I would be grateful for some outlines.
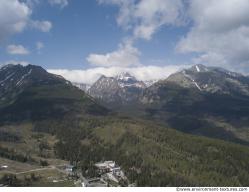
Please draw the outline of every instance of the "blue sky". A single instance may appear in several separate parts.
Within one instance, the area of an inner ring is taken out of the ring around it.
[[[90,0],[73,0],[67,7],[63,8],[51,6],[46,2],[42,1],[35,5],[32,16],[33,19],[40,19],[52,21],[53,26],[50,31],[45,33],[32,29],[28,29],[7,39],[2,47],[1,55],[0,56],[1,60],[25,60],[42,66],[48,68],[70,68],[68,69],[88,67],[85,59],[89,53],[96,51],[104,52],[108,50],[114,49],[117,45],[122,35],[122,30],[114,26],[115,22],[114,16],[107,19],[109,14],[114,11],[110,8],[104,9],[98,6],[97,2]],[[29,49],[31,53],[27,55],[10,55],[5,51],[5,47],[9,44],[21,44]],[[42,42],[45,47],[41,49],[39,55],[36,49],[36,42]]]
[[[118,11],[117,7],[112,6],[100,5],[97,1],[91,0],[74,0],[70,2],[68,6],[62,9],[58,7],[50,6],[48,2],[42,1],[34,8],[34,12],[32,18],[50,20],[53,24],[52,29],[47,33],[38,32],[31,29],[17,35],[6,41],[6,45],[16,43],[24,45],[32,51],[32,53],[28,55],[18,55],[14,57],[3,51],[1,56],[1,60],[12,60],[13,58],[17,60],[22,60],[24,59],[47,68],[58,68],[77,69],[90,67],[88,63],[85,59],[89,54],[94,52],[101,53],[111,52],[117,48],[122,39],[130,33],[117,26],[115,16],[117,15]],[[175,44],[180,37],[186,32],[186,28],[172,28],[162,27],[157,34],[156,33],[151,41],[137,41],[136,45],[142,53],[141,58],[142,62],[146,64],[153,64],[154,62],[161,65],[171,61],[175,63],[179,63],[183,62],[180,54],[176,56],[174,49]],[[43,48],[38,55],[36,50],[35,52],[36,42],[44,42],[44,50]]]
[[[16,63],[30,63],[39,65],[55,73],[60,74],[71,80],[78,80],[82,82],[91,83],[102,73],[108,75],[116,74],[124,70],[133,71],[136,76],[141,79],[147,78],[151,79],[162,78],[181,68],[198,63],[223,67],[244,73],[248,73],[249,53],[249,0],[222,0],[218,1],[212,0],[208,2],[196,0],[89,0],[0,0],[0,26],[2,30],[0,34],[0,63],[5,64],[9,62]]]

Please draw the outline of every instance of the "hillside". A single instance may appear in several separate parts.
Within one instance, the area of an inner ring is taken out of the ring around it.
[[[184,134],[175,130],[160,126],[148,121],[127,119],[123,117],[110,117],[106,118],[81,118],[76,120],[68,119],[64,119],[60,121],[42,121],[27,125],[28,124],[2,126],[1,129],[20,138],[17,142],[10,141],[1,141],[2,158],[8,158],[3,151],[7,147],[14,158],[11,148],[15,150],[14,154],[23,154],[28,160],[11,159],[17,161],[21,161],[26,165],[39,166],[40,159],[45,160],[51,165],[59,165],[62,163],[58,159],[68,161],[75,165],[81,170],[84,175],[87,175],[93,163],[103,160],[114,160],[122,167],[129,179],[130,183],[136,183],[137,186],[247,186],[249,182],[248,162],[249,158],[249,148],[239,145],[212,139]]]
[[[248,145],[249,137],[248,138],[249,124],[249,113],[248,78],[242,75],[231,72],[218,68],[209,68],[199,65],[186,70],[181,71],[171,75],[166,79],[158,82],[146,89],[141,99],[142,110],[145,114],[144,117],[163,122],[173,128],[189,133],[227,140]]]
[[[2,102],[0,110],[1,124],[0,129],[1,133],[0,142],[0,163],[9,165],[11,174],[18,173],[11,186],[24,186],[31,185],[46,186],[51,185],[52,181],[48,178],[61,178],[65,179],[62,173],[58,171],[58,166],[65,163],[76,165],[78,170],[84,175],[90,175],[94,163],[103,160],[115,160],[124,170],[130,183],[134,183],[138,186],[247,186],[249,182],[249,169],[248,165],[249,157],[249,147],[224,141],[186,134],[170,128],[171,126],[133,117],[121,116],[101,106],[82,91],[61,78],[50,74],[41,69],[44,74],[39,81],[34,81],[32,74],[26,69],[34,66],[19,67],[27,71],[21,91],[15,92],[16,88],[8,89],[5,94],[14,95],[8,102]],[[35,171],[31,179],[26,182],[29,175],[24,172],[30,169],[38,170],[45,167],[45,171]],[[6,176],[7,172],[1,171],[2,178],[1,182],[6,182]],[[48,77],[54,81],[47,81]],[[74,182],[66,184],[70,185]]]
[[[4,83],[1,87],[3,90],[1,97],[0,113],[1,117],[0,122],[15,122],[27,120],[36,120],[60,118],[68,114],[72,116],[80,114],[103,114],[107,113],[107,110],[99,105],[91,98],[82,91],[71,85],[72,84],[61,77],[50,74],[40,67],[30,65],[23,67],[20,65],[15,66],[13,65],[9,65],[0,70],[6,77],[2,76]],[[10,74],[13,74],[14,79],[10,79]]]

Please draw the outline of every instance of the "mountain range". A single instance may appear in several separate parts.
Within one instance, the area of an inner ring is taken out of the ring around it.
[[[203,92],[215,94],[237,95],[239,94],[247,96],[249,95],[249,80],[248,76],[226,70],[222,68],[214,67],[207,67],[203,65],[199,64],[187,69],[185,69],[170,75],[167,79],[163,79],[159,80],[159,84],[167,84],[172,83],[177,85],[183,88],[193,89],[197,89]],[[127,103],[132,102],[136,100],[142,100],[142,92],[151,86],[155,86],[156,81],[140,81],[138,80],[127,72],[125,72],[113,77],[107,77],[103,75],[92,85],[89,85],[77,83],[73,83],[74,85],[87,92],[88,94],[97,99],[102,100],[107,103],[116,103],[123,104],[127,105]]]
[[[207,67],[203,65],[197,65],[170,75],[167,79],[163,79],[149,85],[126,73],[113,77],[102,76],[85,92],[60,76],[51,74],[39,66],[31,65],[24,66],[18,65],[6,65],[0,69],[0,162],[18,165],[21,167],[13,167],[12,172],[27,166],[39,166],[42,162],[46,161],[48,165],[55,166],[59,165],[61,161],[65,161],[76,166],[85,175],[90,175],[93,163],[104,160],[114,160],[122,167],[130,182],[138,186],[247,186],[249,182],[249,145],[249,80],[246,76],[215,67]],[[47,185],[47,175],[38,182],[34,180],[32,184]],[[19,176],[20,182],[15,185],[25,185],[26,179]]]
[[[249,140],[247,133],[249,122],[249,78],[241,74],[229,71],[222,68],[214,67],[209,67],[199,64],[172,74],[168,78],[159,80],[149,85],[143,82],[138,80],[133,76],[128,73],[123,73],[114,77],[109,77],[101,76],[86,92],[91,96],[99,101],[103,105],[108,108],[125,114],[129,116],[135,116],[156,121],[172,127],[183,132],[217,138],[247,144]]]

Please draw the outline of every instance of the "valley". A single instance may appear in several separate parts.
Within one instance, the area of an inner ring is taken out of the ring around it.
[[[0,170],[0,183],[9,186],[80,186],[79,174],[88,179],[95,178],[98,174],[95,163],[113,160],[119,165],[127,178],[129,184],[136,186],[245,186],[249,184],[249,177],[248,118],[247,91],[242,91],[236,96],[233,90],[227,95],[211,91],[202,92],[192,83],[185,87],[168,82],[160,81],[142,89],[133,78],[128,83],[128,88],[138,85],[141,92],[125,89],[129,92],[125,95],[125,104],[115,99],[115,103],[105,103],[100,97],[96,98],[74,86],[64,78],[48,73],[41,68],[31,65],[25,66],[17,65],[11,65],[1,69],[3,82],[10,73],[14,73],[13,80],[7,81],[2,86],[0,110],[0,165],[8,167]],[[76,171],[70,175],[62,167],[67,165],[74,166]],[[126,96],[136,93],[129,105]],[[118,95],[123,92],[119,83],[114,83],[118,88]],[[112,93],[107,85],[101,89],[108,88],[105,93]],[[126,87],[126,79],[120,84]],[[128,185],[121,182],[117,184],[121,186]],[[203,86],[198,81],[200,88]],[[109,82],[109,86],[114,87]]]

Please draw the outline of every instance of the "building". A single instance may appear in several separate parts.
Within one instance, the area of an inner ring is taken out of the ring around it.
[[[6,165],[2,165],[0,168],[0,170],[3,170],[8,168],[8,166]]]
[[[103,172],[112,172],[114,174],[119,174],[119,173],[121,170],[122,169],[118,166],[117,165],[115,162],[116,161],[103,161],[105,162],[96,163],[95,166],[100,170]]]
[[[75,166],[71,165],[66,165],[65,167],[65,171],[69,173],[71,173],[75,170]]]
[[[105,162],[100,162],[95,164],[95,165],[98,169],[101,175],[102,174],[107,174],[110,179],[115,181],[115,182],[119,180],[120,178],[124,178],[124,174],[121,169],[121,167],[116,164],[115,161],[103,161]],[[116,179],[111,179],[111,178],[115,178]]]

